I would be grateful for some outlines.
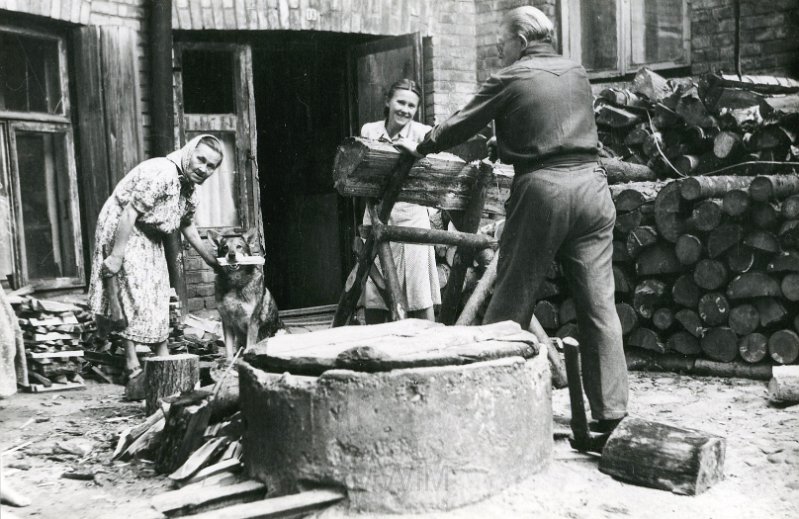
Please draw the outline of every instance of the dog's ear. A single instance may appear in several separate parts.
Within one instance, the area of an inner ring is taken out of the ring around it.
[[[213,230],[207,230],[207,237],[214,247],[216,252],[218,251],[222,242],[224,239],[222,235],[217,232]]]
[[[256,228],[251,228],[241,236],[247,243],[250,249],[250,251],[254,252],[260,250],[258,239],[258,232]]]

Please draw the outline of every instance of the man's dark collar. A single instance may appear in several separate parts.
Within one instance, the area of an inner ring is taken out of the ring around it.
[[[559,55],[554,48],[551,43],[543,42],[531,42],[522,52],[522,57],[531,56],[555,55]]]

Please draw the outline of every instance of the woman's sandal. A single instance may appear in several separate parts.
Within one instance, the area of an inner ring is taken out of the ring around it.
[[[134,401],[139,401],[145,399],[144,384],[144,371],[140,366],[126,371],[126,377],[127,379],[124,396],[125,400]]]

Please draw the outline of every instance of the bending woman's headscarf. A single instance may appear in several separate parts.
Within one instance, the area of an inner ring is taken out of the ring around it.
[[[222,142],[216,137],[210,134],[202,134],[193,138],[189,141],[181,148],[167,155],[167,158],[179,167],[181,174],[184,174],[189,168],[192,155],[194,151],[199,144],[201,140],[211,140],[215,142],[216,146],[215,151],[219,152],[222,157],[224,154],[224,148]]]

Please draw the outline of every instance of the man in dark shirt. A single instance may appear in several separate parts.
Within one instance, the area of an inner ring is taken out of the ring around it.
[[[498,47],[504,68],[489,78],[472,100],[461,110],[431,130],[418,147],[402,146],[423,155],[447,149],[468,139],[494,119],[499,159],[514,166],[515,174],[510,197],[506,203],[506,223],[501,239],[496,287],[484,320],[485,324],[511,319],[526,327],[530,324],[539,289],[553,260],[559,260],[576,305],[586,391],[597,430],[610,431],[627,413],[628,384],[620,323],[615,309],[612,267],[612,232],[616,218],[604,171],[597,163],[598,138],[592,107],[592,91],[583,67],[558,55],[552,45],[554,25],[540,10],[526,5],[508,12],[501,25]]]

